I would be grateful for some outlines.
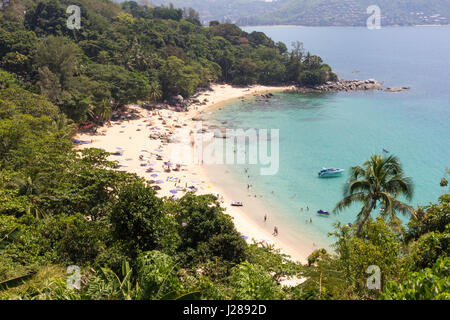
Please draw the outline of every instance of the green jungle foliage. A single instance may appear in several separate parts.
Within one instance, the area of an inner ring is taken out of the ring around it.
[[[72,140],[76,132],[75,121],[84,121],[93,110],[101,109],[103,115],[108,104],[118,105],[146,99],[150,96],[167,96],[177,93],[189,94],[212,78],[243,83],[270,81],[273,76],[261,71],[273,72],[281,77],[299,77],[307,69],[324,68],[319,58],[304,54],[299,43],[293,52],[287,53],[284,45],[274,44],[262,34],[246,34],[233,25],[217,24],[206,29],[184,19],[181,11],[166,8],[144,9],[131,3],[124,4],[123,9],[106,1],[82,1],[84,23],[92,27],[69,33],[62,27],[59,14],[64,5],[56,1],[19,2],[2,13],[0,36],[1,69],[0,74],[0,299],[349,299],[449,299],[449,261],[448,252],[450,195],[444,194],[435,205],[406,210],[396,198],[398,192],[408,195],[411,190],[397,159],[382,160],[374,154],[362,167],[354,167],[354,176],[344,196],[363,205],[354,227],[337,225],[334,233],[335,243],[333,253],[320,249],[311,254],[306,264],[295,263],[272,247],[245,243],[215,196],[187,194],[180,200],[158,198],[148,183],[136,175],[112,170],[114,164],[106,158],[109,154],[99,149],[74,150]],[[381,269],[381,289],[367,289],[367,267],[375,264]],[[81,287],[73,290],[66,285],[70,264],[81,267]],[[390,205],[381,216],[371,217],[371,200]],[[396,212],[408,213],[411,218],[406,226],[397,223]],[[282,280],[293,277],[304,281],[294,286],[284,286]],[[25,16],[14,14],[22,6],[29,8]],[[47,13],[42,19],[35,18],[38,11]]]
[[[141,6],[134,2],[124,2],[118,5],[106,0],[11,0],[9,5],[0,13],[0,68],[16,75],[30,91],[41,94],[58,107],[71,119],[77,122],[89,120],[100,122],[107,120],[110,113],[106,109],[140,101],[156,101],[180,94],[185,98],[193,95],[198,87],[207,86],[210,81],[222,81],[237,85],[295,83],[305,86],[314,86],[336,78],[330,67],[322,62],[321,58],[299,50],[289,53],[284,44],[275,42],[260,32],[246,33],[233,24],[213,24],[209,27],[200,26],[196,11],[171,8]],[[66,12],[68,5],[78,5],[81,9],[81,29],[69,29],[66,24],[70,14]],[[11,86],[16,80],[4,77],[3,71],[0,75],[1,88]]]

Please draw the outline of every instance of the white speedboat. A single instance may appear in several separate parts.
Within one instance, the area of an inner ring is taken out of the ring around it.
[[[323,169],[319,171],[318,175],[322,178],[333,177],[341,176],[344,171],[344,169],[334,168],[323,168]]]

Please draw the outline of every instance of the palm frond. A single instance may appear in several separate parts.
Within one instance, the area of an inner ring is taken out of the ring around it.
[[[354,166],[356,167],[351,167],[350,172],[350,179],[358,179],[358,177],[364,177],[366,174],[366,172],[362,167],[358,166]]]
[[[402,213],[404,215],[410,215],[414,213],[414,209],[410,206],[394,198],[392,198],[391,201],[392,201],[392,205],[395,211]]]
[[[397,175],[398,176],[395,176],[384,184],[383,189],[387,192],[394,194],[394,193],[401,194],[405,196],[407,200],[411,200],[413,196],[414,190],[414,185],[412,181],[409,177],[405,177]]]
[[[357,180],[352,182],[351,182],[347,188],[348,188],[348,190],[349,194],[353,194],[357,192],[368,192],[371,190],[371,186],[369,182],[365,180]]]
[[[338,202],[333,210],[333,213],[337,213],[342,211],[346,208],[350,207],[353,203],[358,202],[363,202],[367,201],[367,196],[366,194],[362,192],[357,192],[359,193],[355,193],[343,198],[343,199]]]

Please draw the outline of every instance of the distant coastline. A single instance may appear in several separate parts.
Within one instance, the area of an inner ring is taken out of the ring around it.
[[[279,28],[289,28],[293,27],[302,28],[364,28],[367,27],[363,25],[357,26],[331,26],[333,25],[325,26],[321,26],[299,25],[244,25],[239,25],[240,28],[264,28],[268,27]],[[418,25],[381,25],[381,28],[398,28],[419,27],[450,27],[450,24],[420,24]]]

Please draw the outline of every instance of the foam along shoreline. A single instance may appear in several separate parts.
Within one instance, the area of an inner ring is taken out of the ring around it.
[[[90,143],[80,144],[76,148],[99,148],[115,154],[110,156],[109,160],[115,160],[119,163],[116,169],[136,174],[151,182],[157,192],[157,196],[164,197],[180,198],[187,191],[196,190],[196,194],[217,194],[222,205],[233,219],[237,230],[246,237],[246,242],[263,241],[276,247],[293,259],[304,263],[313,249],[310,245],[298,243],[298,235],[296,241],[291,240],[281,232],[279,236],[272,236],[273,226],[262,224],[263,215],[254,216],[254,212],[262,212],[264,206],[258,203],[257,199],[245,199],[244,207],[235,207],[230,204],[238,199],[233,198],[234,194],[224,186],[232,181],[223,181],[226,176],[216,176],[200,164],[196,164],[193,160],[192,134],[196,128],[197,122],[191,119],[212,108],[219,107],[242,97],[292,89],[292,87],[285,87],[256,86],[244,88],[238,88],[227,85],[216,84],[211,87],[212,91],[202,92],[196,99],[202,103],[190,105],[188,112],[175,112],[165,109],[161,110],[149,111],[134,105],[128,107],[140,116],[136,119],[124,120],[111,122],[110,126],[99,128],[96,134],[79,134],[76,138],[82,141],[90,141]],[[173,137],[182,136],[181,141]],[[192,156],[180,158],[180,153],[183,157],[187,154]],[[171,143],[166,140],[172,136]]]

